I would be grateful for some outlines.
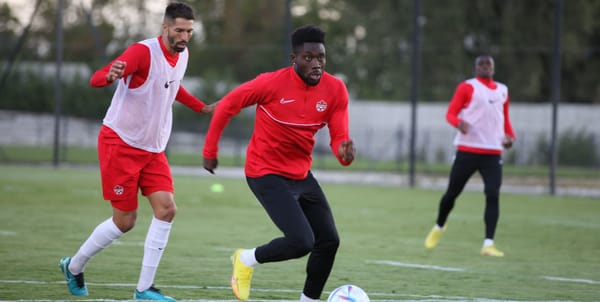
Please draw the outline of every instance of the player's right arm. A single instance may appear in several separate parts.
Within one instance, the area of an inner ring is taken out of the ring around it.
[[[130,87],[138,87],[144,82],[147,77],[150,63],[150,50],[144,45],[140,43],[135,43],[128,48],[119,56],[111,62],[95,72],[90,79],[90,85],[93,87],[104,87],[112,84],[115,80],[127,77],[132,74],[136,74],[136,77],[131,80]]]
[[[260,96],[262,91],[260,83],[266,81],[259,81],[260,76],[252,80],[244,83],[232,90],[219,101],[216,107],[208,129],[206,135],[203,150],[203,167],[212,174],[218,165],[218,144],[222,133],[232,117],[240,112],[244,108],[256,104],[264,98]]]
[[[469,84],[465,82],[461,82],[457,87],[448,107],[446,115],[447,122],[456,128],[464,134],[468,131],[470,125],[466,121],[462,120],[459,116],[460,111],[467,106],[472,97],[473,91],[473,87]]]

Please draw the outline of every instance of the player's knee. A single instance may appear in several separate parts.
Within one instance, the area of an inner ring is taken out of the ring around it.
[[[113,208],[113,214],[112,219],[114,223],[121,232],[125,233],[129,231],[134,228],[136,222],[137,216],[137,210],[128,211],[120,210],[116,208]]]
[[[136,220],[136,216],[130,216],[132,217],[127,217],[123,219],[119,219],[114,221],[117,227],[122,233],[126,233],[132,229],[134,228]]]
[[[488,189],[486,188],[484,192],[487,201],[490,202],[495,202],[497,203],[499,199],[500,190],[498,189]]]
[[[322,253],[327,253],[331,254],[332,253],[336,253],[338,248],[339,248],[340,242],[339,238],[340,237],[336,236],[327,240],[323,241],[322,243],[315,246],[315,250],[319,250]]]
[[[327,243],[327,248],[333,250],[337,251],[338,247],[339,249],[340,242],[339,237],[336,237],[336,238],[332,240]]]
[[[292,255],[290,256],[293,258],[299,258],[304,256],[308,254],[312,249],[314,245],[314,240],[311,236],[311,238],[305,238],[293,240],[290,245],[291,245],[291,249],[290,250]]]
[[[157,219],[165,221],[169,221],[169,222],[173,220],[176,214],[177,210],[176,204],[173,202],[171,202],[161,207],[155,211],[154,215]]]

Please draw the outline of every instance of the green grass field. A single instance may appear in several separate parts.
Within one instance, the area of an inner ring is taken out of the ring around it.
[[[431,251],[424,250],[423,241],[434,221],[441,192],[403,188],[322,184],[333,208],[342,242],[333,271],[321,300],[336,286],[349,283],[358,285],[368,292],[372,300],[409,301],[600,301],[600,199],[506,194],[501,195],[501,217],[496,237],[497,246],[507,254],[502,258],[481,257],[479,253],[483,234],[483,200],[480,192],[464,192],[449,219],[448,228],[439,246]],[[98,301],[131,299],[138,277],[145,234],[151,214],[148,204],[142,198],[137,227],[116,243],[93,258],[85,270],[90,296],[82,298],[69,295],[57,263],[61,257],[73,255],[95,226],[111,215],[111,208],[101,197],[98,169],[54,168],[0,165],[0,300],[58,301],[63,300]],[[229,287],[230,269],[229,255],[238,247],[253,247],[271,239],[279,234],[242,180],[207,176],[174,176],[178,212],[167,248],[156,278],[156,286],[179,300],[233,300]],[[255,270],[251,300],[297,300],[303,284],[306,258],[296,260],[262,265]],[[225,185],[224,193],[214,193],[209,190],[210,185],[217,182]]]

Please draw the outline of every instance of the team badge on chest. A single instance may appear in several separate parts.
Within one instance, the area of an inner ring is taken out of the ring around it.
[[[323,100],[321,100],[316,103],[316,109],[318,112],[322,112],[326,110],[327,106],[327,102]]]

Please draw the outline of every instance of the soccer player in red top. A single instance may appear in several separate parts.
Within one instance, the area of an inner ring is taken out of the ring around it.
[[[509,98],[507,85],[493,81],[494,69],[494,59],[488,55],[482,55],[475,58],[475,77],[459,84],[449,105],[446,116],[447,121],[458,130],[454,143],[458,147],[451,170],[447,190],[441,199],[436,223],[425,240],[425,247],[429,249],[436,247],[445,228],[445,224],[449,214],[454,206],[455,200],[463,190],[469,178],[477,171],[481,174],[484,184],[484,190],[486,203],[484,215],[485,229],[485,237],[480,255],[501,257],[505,254],[497,249],[494,243],[494,237],[499,215],[499,197],[502,178],[502,151],[511,147],[515,139],[509,116]]]
[[[248,185],[283,236],[252,249],[238,249],[233,256],[233,273],[231,284],[235,296],[241,300],[248,300],[253,269],[258,264],[282,261],[302,257],[310,253],[306,269],[307,275],[300,301],[311,301],[319,299],[332,268],[339,243],[339,238],[329,204],[319,184],[310,171],[315,132],[327,125],[329,130],[331,150],[343,166],[351,165],[356,153],[348,132],[348,94],[345,84],[339,79],[324,71],[326,60],[325,33],[316,26],[306,26],[296,29],[291,36],[293,52],[290,56],[292,66],[262,74],[234,89],[220,100],[207,132],[203,152],[205,169],[212,173],[217,167],[218,140],[230,119],[245,107],[256,105],[256,114],[254,130],[247,150],[245,172]]]
[[[138,190],[146,196],[153,210],[153,214],[144,245],[144,253],[139,279],[133,295],[134,299],[176,301],[170,297],[164,295],[152,285],[162,255],[166,246],[176,210],[172,178],[168,162],[164,152],[171,132],[172,120],[172,104],[176,100],[197,112],[210,113],[214,110],[214,104],[206,105],[186,91],[181,84],[188,62],[187,44],[192,36],[194,17],[191,7],[182,3],[171,3],[166,7],[161,35],[133,44],[112,62],[94,73],[90,81],[92,87],[103,87],[116,82],[117,87],[103,122],[98,139],[98,151],[104,199],[112,201],[113,215],[98,225],[73,257],[63,257],[59,264],[67,281],[67,287],[73,295],[83,296],[89,294],[82,274],[90,259],[134,227],[137,215],[138,201]]]

